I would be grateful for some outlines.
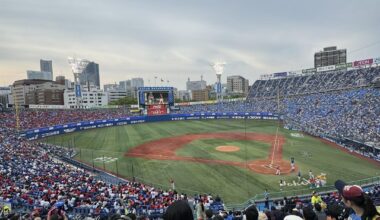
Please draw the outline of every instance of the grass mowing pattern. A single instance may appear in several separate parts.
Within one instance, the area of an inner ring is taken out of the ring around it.
[[[158,187],[170,188],[169,179],[174,178],[177,189],[190,195],[199,192],[217,194],[221,196],[226,203],[241,203],[258,194],[263,193],[264,189],[271,191],[279,191],[279,183],[280,178],[290,181],[296,178],[296,173],[281,177],[254,173],[246,169],[224,165],[203,164],[183,161],[165,161],[149,160],[138,158],[127,158],[123,156],[127,150],[146,142],[162,138],[187,134],[217,132],[253,132],[275,134],[279,122],[260,120],[202,120],[198,121],[187,121],[165,122],[118,126],[84,131],[47,138],[43,141],[69,147],[73,141],[79,153],[77,159],[93,164],[92,159],[104,156],[118,158],[117,167],[115,162],[109,163],[95,162],[94,165],[119,174],[127,178],[135,176],[140,180]],[[286,136],[286,142],[283,147],[283,158],[288,161],[293,156],[304,177],[308,176],[308,169],[312,170],[314,174],[327,173],[328,184],[332,184],[337,179],[356,180],[379,175],[380,168],[366,161],[335,149],[316,138],[306,136],[299,138],[289,135],[297,132],[279,128],[279,134]],[[267,157],[269,145],[255,141],[240,141],[205,139],[191,142],[183,148],[177,151],[178,155],[237,161],[243,161]],[[215,147],[221,145],[233,145],[241,147],[240,152],[224,153],[215,151]],[[285,190],[300,189],[301,185],[297,187],[286,187]]]

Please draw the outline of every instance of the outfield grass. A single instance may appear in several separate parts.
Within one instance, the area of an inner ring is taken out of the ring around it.
[[[274,121],[249,120],[204,120],[200,121],[187,121],[165,122],[119,126],[91,130],[46,138],[44,141],[51,143],[78,148],[77,159],[111,171],[127,178],[134,176],[138,179],[154,186],[169,188],[169,180],[173,177],[178,190],[192,195],[199,192],[206,193],[218,194],[228,203],[241,203],[267,189],[272,192],[279,191],[279,181],[281,177],[269,175],[264,175],[251,172],[247,169],[225,165],[205,164],[181,161],[167,161],[149,160],[138,158],[127,158],[123,155],[129,149],[146,142],[167,137],[198,133],[219,132],[254,132],[276,134],[278,123]],[[296,163],[300,168],[302,174],[306,177],[310,168],[314,174],[327,173],[328,184],[332,184],[336,179],[355,180],[376,176],[380,174],[378,167],[366,161],[338,150],[322,142],[318,139],[309,136],[299,137],[293,137],[289,134],[296,132],[280,128],[278,132],[286,137],[286,142],[283,147],[283,157],[287,160],[295,156]],[[235,161],[244,161],[262,158],[267,158],[270,145],[256,141],[247,141],[207,139],[193,141],[180,149],[175,154],[182,156],[191,156],[212,159],[217,159]],[[214,148],[221,145],[232,145],[240,147],[240,151],[228,153],[218,152]],[[108,163],[98,162],[93,162],[93,158],[104,157],[118,158],[117,162]],[[296,178],[295,173],[283,177],[287,182]],[[298,189],[303,186],[285,188],[284,190]]]

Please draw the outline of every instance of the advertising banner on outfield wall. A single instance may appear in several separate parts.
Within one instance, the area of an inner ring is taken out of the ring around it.
[[[328,65],[330,66],[319,67],[317,68],[317,72],[331,71],[336,69],[336,66],[334,65]]]
[[[270,79],[274,76],[271,74],[262,74],[264,75],[260,75],[260,79],[263,80]]]
[[[293,76],[300,75],[304,72],[301,72],[304,70],[296,70],[294,71],[290,71],[288,72],[288,76]]]
[[[302,72],[303,74],[308,73],[312,73],[316,72],[316,69],[315,68],[311,68],[309,69],[303,69]]]
[[[348,63],[343,63],[345,64],[337,64],[336,67],[337,70],[343,69],[347,69],[347,68],[352,66],[352,64],[349,65]]]
[[[193,120],[225,119],[250,119],[273,120],[277,120],[279,115],[268,112],[226,112],[224,113],[204,113],[182,114],[167,114],[163,115],[141,116],[135,116],[123,118],[111,119],[106,120],[84,121],[80,122],[41,128],[32,129],[28,130],[20,135],[23,136],[30,140],[34,140],[50,136],[68,133],[90,129],[108,127],[112,126],[127,125],[137,124],[149,122],[170,121]]]
[[[273,77],[275,78],[282,77],[286,77],[288,73],[286,72],[280,72],[276,73],[273,73]]]
[[[66,109],[68,108],[64,105],[40,105],[30,104],[29,107],[31,109]]]
[[[354,61],[353,63],[353,67],[358,67],[362,66],[369,65],[373,64],[373,59],[371,58],[372,59],[367,59],[358,61]]]

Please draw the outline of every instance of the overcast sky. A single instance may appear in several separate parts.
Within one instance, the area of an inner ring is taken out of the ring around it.
[[[170,81],[169,85],[184,90],[187,77],[197,81],[202,74],[209,84],[215,82],[216,77],[209,64],[216,61],[223,61],[227,63],[222,80],[225,82],[228,75],[241,75],[250,79],[250,84],[262,74],[308,68],[313,67],[313,54],[326,46],[336,45],[340,48],[348,48],[348,61],[380,56],[380,1],[319,0],[315,1],[281,1],[277,0],[257,1],[224,0],[174,1],[79,0],[65,1],[39,0],[0,0],[0,85],[9,85],[15,80],[26,78],[26,70],[39,70],[39,59],[53,59],[54,76],[63,75],[72,80],[72,73],[67,61],[68,55],[91,60],[100,64],[101,84],[111,83],[135,77],[142,77],[147,85],[149,79],[153,85],[154,76]]]

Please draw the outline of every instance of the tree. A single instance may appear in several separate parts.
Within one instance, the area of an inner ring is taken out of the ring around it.
[[[136,98],[128,97],[123,97],[123,98],[110,102],[109,105],[131,105],[136,104],[138,103]]]

